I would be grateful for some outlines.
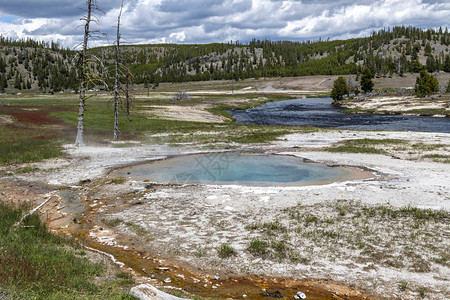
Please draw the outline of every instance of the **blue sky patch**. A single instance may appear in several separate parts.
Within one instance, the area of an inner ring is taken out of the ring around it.
[[[7,15],[9,16],[0,16],[0,22],[5,23],[11,23],[15,20],[19,19],[19,17],[17,16],[11,15]]]

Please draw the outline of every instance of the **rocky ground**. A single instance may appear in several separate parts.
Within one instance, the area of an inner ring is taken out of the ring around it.
[[[424,99],[420,99],[414,96],[375,96],[371,97],[359,97],[352,100],[346,100],[342,101],[342,105],[357,112],[365,112],[383,114],[402,114],[424,116],[446,117],[450,115],[450,101],[448,96],[441,96],[431,97]]]
[[[99,243],[123,249],[136,249],[197,272],[213,276],[216,272],[221,278],[257,275],[298,279],[314,279],[329,280],[357,288],[376,298],[414,299],[421,296],[431,299],[450,298],[449,281],[450,218],[449,164],[421,158],[407,147],[392,154],[363,154],[326,152],[321,149],[352,139],[400,139],[419,142],[424,145],[445,145],[438,150],[449,153],[450,135],[440,133],[374,132],[333,130],[307,133],[290,134],[271,144],[254,146],[243,146],[241,151],[295,155],[303,159],[335,165],[350,165],[370,170],[375,174],[373,178],[314,186],[290,187],[267,186],[263,187],[208,185],[164,185],[124,178],[104,177],[110,170],[124,165],[176,155],[199,152],[198,147],[193,144],[175,148],[164,145],[127,144],[123,147],[90,147],[80,148],[66,147],[70,156],[34,164],[40,171],[30,174],[19,174],[2,177],[2,198],[6,200],[19,199],[18,195],[36,195],[36,203],[55,196],[42,211],[52,222],[48,225],[55,230],[74,231],[78,225],[73,220],[86,210],[96,211],[90,220],[94,224],[87,235]],[[236,252],[228,258],[221,258],[219,248],[226,244]],[[19,182],[22,190],[7,188],[12,181]],[[421,147],[421,152],[433,151],[433,147]],[[395,151],[388,145],[382,146],[387,151]],[[65,191],[53,194],[56,189]]]

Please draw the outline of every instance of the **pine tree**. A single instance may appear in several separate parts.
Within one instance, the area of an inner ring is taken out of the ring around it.
[[[0,92],[2,92],[2,94],[5,90],[6,87],[7,89],[6,79],[4,75],[2,74],[0,74]]]
[[[427,43],[425,47],[424,53],[425,51],[425,56],[430,56],[432,53],[432,48],[430,44],[431,43]]]
[[[426,70],[429,72],[433,72],[437,69],[436,67],[436,63],[434,58],[433,55],[430,54],[427,58],[426,63]]]
[[[374,85],[373,80],[372,81],[373,76],[369,69],[365,68],[363,72],[361,78],[361,88],[364,92],[365,93],[371,92],[373,89]]]
[[[444,62],[443,70],[446,72],[450,72],[450,55],[447,55],[445,59],[445,64]]]
[[[416,96],[421,97],[429,96],[430,95],[438,91],[439,89],[439,84],[437,80],[434,76],[430,74],[425,71],[421,71],[419,77],[417,77],[415,86],[415,90]]]
[[[20,76],[18,71],[17,70],[15,77],[14,84],[14,88],[17,89],[21,89],[21,81]]]
[[[349,88],[348,88],[346,80],[345,81],[344,77],[340,76],[335,80],[333,84],[333,88],[331,92],[331,98],[336,101],[342,100],[344,95],[348,94],[349,92]]]

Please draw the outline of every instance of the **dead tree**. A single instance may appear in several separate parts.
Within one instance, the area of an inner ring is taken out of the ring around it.
[[[186,91],[182,90],[172,96],[171,101],[172,99],[172,103],[174,103],[178,101],[185,101],[190,100],[190,96]]]
[[[130,120],[129,115],[130,117],[130,112],[133,96],[133,74],[129,71],[127,71],[126,74],[125,92],[126,108],[127,122],[131,121]]]
[[[117,23],[116,49],[115,68],[115,72],[114,95],[114,138],[116,141],[119,137],[118,117],[119,103],[119,75],[120,53],[120,20],[122,12],[123,6],[123,1],[122,1]]]
[[[84,146],[84,123],[85,103],[87,99],[86,95],[86,91],[89,83],[92,82],[92,77],[88,70],[88,61],[87,57],[88,43],[89,39],[91,36],[92,32],[90,29],[90,24],[92,21],[96,22],[96,18],[92,14],[97,10],[99,10],[96,4],[96,0],[86,0],[86,16],[80,19],[85,22],[84,27],[84,38],[82,44],[81,43],[82,48],[78,54],[79,85],[80,88],[79,93],[79,106],[78,115],[77,134],[75,144],[75,146]]]
[[[356,96],[360,93],[358,85],[356,82],[353,78],[354,77],[350,74],[348,78],[348,80],[347,84],[350,92],[354,93],[355,95]]]

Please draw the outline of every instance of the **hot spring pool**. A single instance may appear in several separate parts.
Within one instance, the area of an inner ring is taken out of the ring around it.
[[[259,186],[274,185],[303,185],[322,184],[339,181],[359,179],[371,177],[371,173],[354,168],[338,167],[330,167],[324,164],[312,163],[305,163],[300,159],[292,156],[272,155],[239,154],[231,153],[219,153],[217,154],[202,154],[179,156],[123,168],[114,172],[113,177],[125,177],[140,180],[146,180],[158,183],[187,184],[185,183],[210,184],[230,184]]]

